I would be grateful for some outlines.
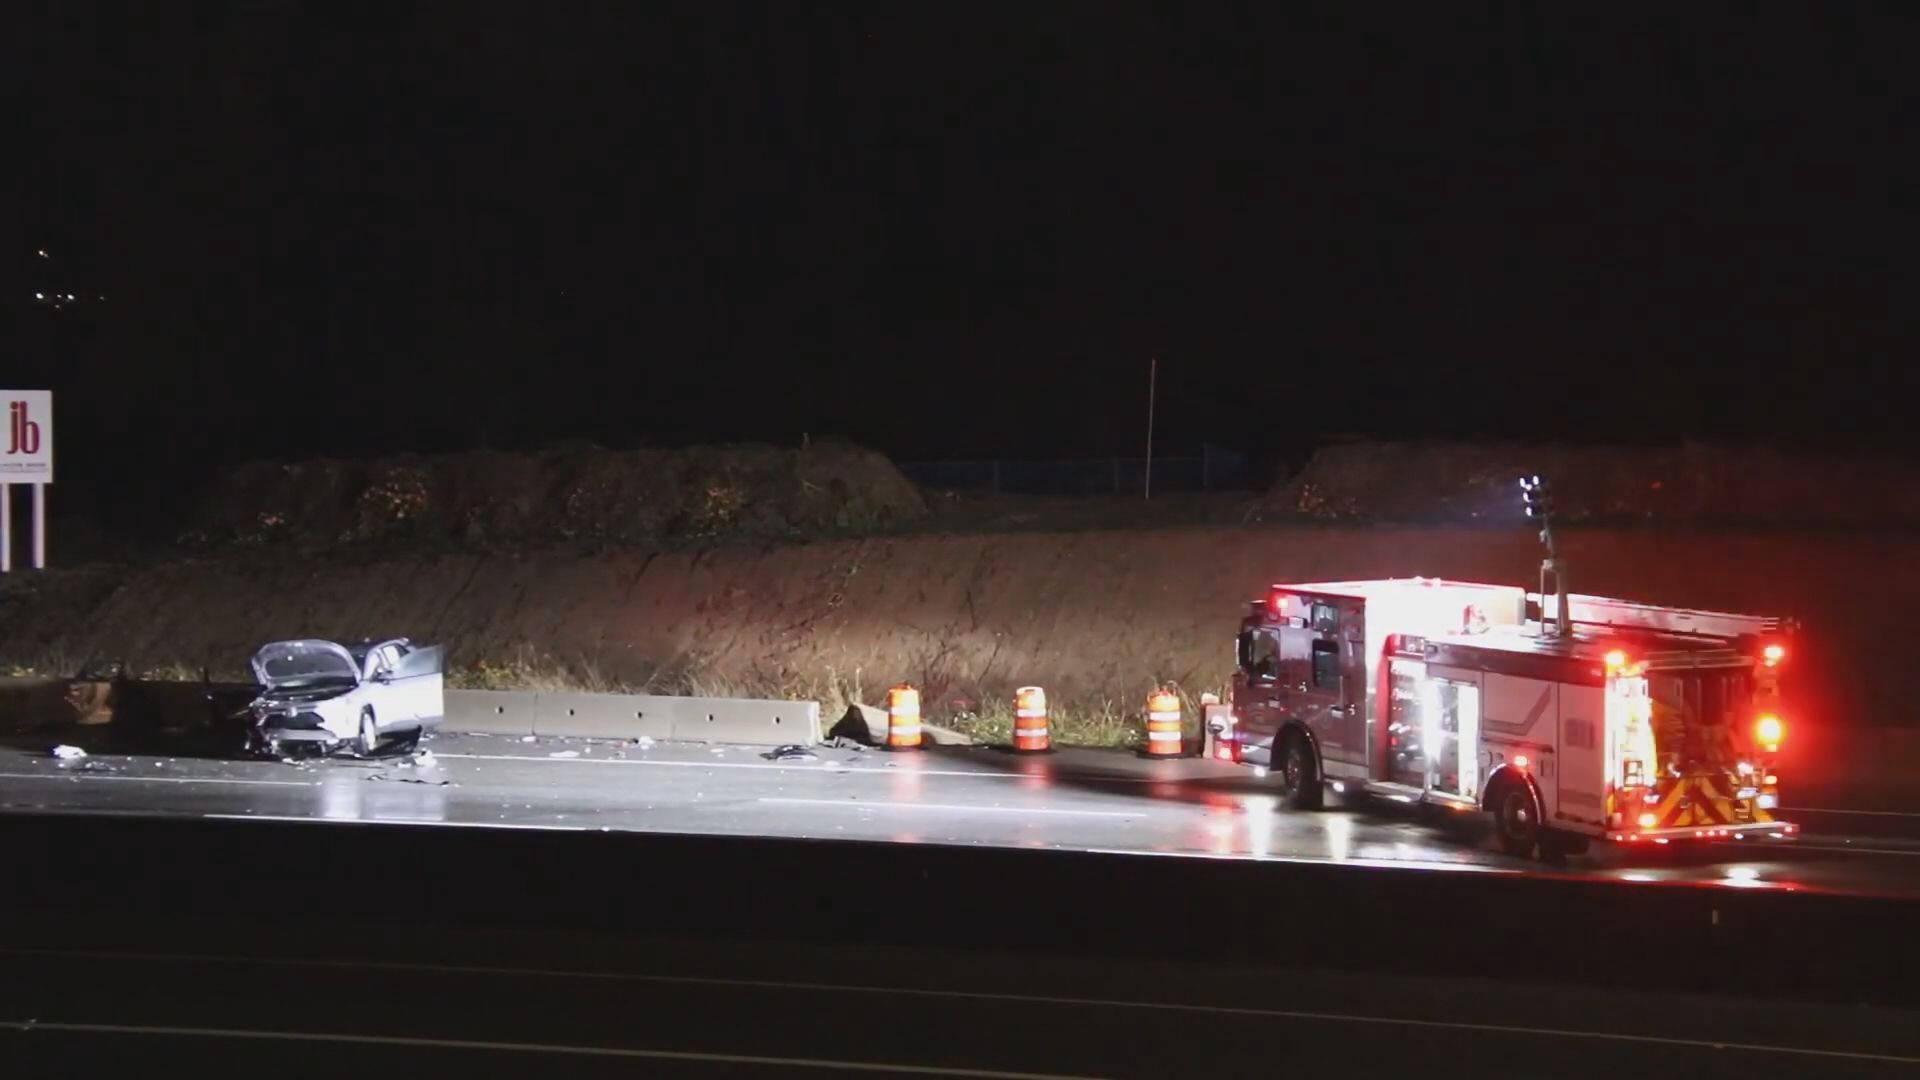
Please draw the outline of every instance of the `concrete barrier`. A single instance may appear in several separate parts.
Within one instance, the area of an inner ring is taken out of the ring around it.
[[[525,735],[706,741],[754,745],[815,744],[821,740],[818,702],[630,695],[449,690],[446,694],[445,731],[515,736]]]
[[[534,735],[538,695],[532,692],[516,691],[481,691],[456,689],[443,692],[445,713],[442,728],[449,731],[512,736]]]

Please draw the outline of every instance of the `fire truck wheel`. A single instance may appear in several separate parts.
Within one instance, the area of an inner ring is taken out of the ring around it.
[[[1542,831],[1539,825],[1540,811],[1538,802],[1531,788],[1524,783],[1511,781],[1502,785],[1492,801],[1494,810],[1495,828],[1501,847],[1507,854],[1522,858],[1530,858],[1539,846]]]
[[[1289,808],[1300,810],[1316,810],[1322,806],[1324,789],[1312,749],[1305,738],[1296,733],[1291,733],[1286,737],[1280,773],[1282,795]]]

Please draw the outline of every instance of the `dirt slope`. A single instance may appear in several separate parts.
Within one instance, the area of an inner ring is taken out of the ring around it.
[[[258,553],[246,558],[20,577],[0,588],[0,663],[72,671],[88,661],[237,673],[252,647],[272,638],[400,633],[449,643],[457,665],[568,667],[575,680],[683,691],[802,694],[827,698],[861,689],[870,700],[895,679],[914,679],[936,714],[956,699],[1003,696],[1020,683],[1042,683],[1057,702],[1133,702],[1162,678],[1198,691],[1222,682],[1241,605],[1272,580],[1425,574],[1526,584],[1537,568],[1538,550],[1527,535],[1475,529],[1265,527],[881,538],[642,554],[449,555],[374,562],[303,560]],[[1566,541],[1576,589],[1680,604],[1796,614],[1807,624],[1794,658],[1805,715],[1828,722],[1912,722],[1906,691],[1910,629],[1904,622],[1920,596],[1920,538],[1910,536],[1574,530]]]

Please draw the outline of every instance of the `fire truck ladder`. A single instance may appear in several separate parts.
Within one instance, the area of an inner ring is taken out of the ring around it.
[[[1671,608],[1574,593],[1566,598],[1572,623],[1589,626],[1642,629],[1668,633],[1727,639],[1774,633],[1782,629],[1782,621],[1776,617]],[[1528,601],[1538,605],[1542,622],[1557,618],[1558,601],[1556,596],[1528,593]]]

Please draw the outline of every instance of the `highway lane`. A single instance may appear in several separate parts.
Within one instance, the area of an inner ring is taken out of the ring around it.
[[[612,830],[1023,847],[1153,855],[1398,866],[1484,874],[1570,873],[1635,882],[1706,882],[1734,888],[1800,888],[1920,894],[1920,841],[1901,838],[1902,814],[1871,817],[1881,835],[1867,836],[1847,813],[1809,816],[1809,835],[1797,841],[1750,840],[1634,849],[1597,845],[1594,853],[1555,868],[1513,859],[1494,851],[1479,815],[1413,812],[1390,804],[1343,807],[1309,815],[1282,809],[1269,784],[1246,770],[1202,760],[1151,762],[1119,754],[1071,751],[1028,759],[981,747],[906,754],[821,748],[807,761],[772,761],[756,748],[557,739],[535,741],[447,733],[427,743],[431,761],[400,754],[376,760],[336,758],[297,765],[177,755],[109,753],[104,743],[78,762],[51,759],[46,742],[16,739],[0,749],[0,810],[151,814],[524,830]]]
[[[1826,1076],[1892,1076],[1920,1065],[1911,1012],[1865,1008],[1535,986],[1467,977],[1402,979],[1157,963],[788,941],[775,950],[719,940],[641,939],[551,931],[435,933],[402,924],[338,924],[303,940],[255,935],[245,950],[231,944],[249,922],[92,927],[56,919],[23,921],[0,934],[0,1055],[72,1075],[162,1061],[216,1071],[324,1076],[441,1066],[465,1076],[524,1075],[528,1069],[567,1075],[1040,1077],[1259,1076],[1289,1069],[1376,1075],[1448,1064],[1467,1074],[1524,1062],[1557,1076],[1616,1077],[1628,1068],[1673,1067],[1695,1077],[1744,1077],[1788,1069]]]

